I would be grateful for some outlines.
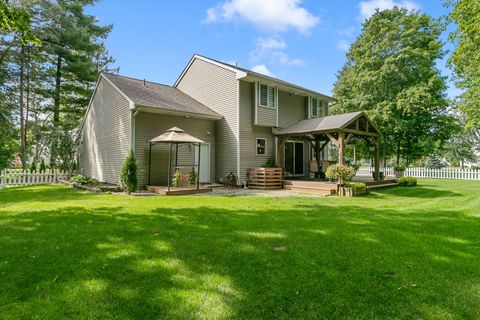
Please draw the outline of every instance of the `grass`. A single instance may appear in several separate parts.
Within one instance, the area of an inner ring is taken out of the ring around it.
[[[480,319],[480,182],[421,180],[419,187],[386,189],[361,198],[336,198],[166,197],[130,197],[114,195],[91,194],[60,186],[20,187],[0,190],[0,319],[294,319]]]

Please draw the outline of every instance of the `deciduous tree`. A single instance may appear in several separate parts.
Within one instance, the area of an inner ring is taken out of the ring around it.
[[[432,153],[450,137],[453,126],[453,120],[447,113],[448,105],[445,79],[436,67],[436,61],[444,56],[440,38],[442,26],[427,15],[395,7],[390,10],[378,11],[363,24],[362,32],[351,47],[347,55],[347,62],[337,75],[334,92],[338,102],[333,111],[339,113],[364,110],[378,124],[384,136],[384,149],[387,156],[394,156],[397,164],[403,159],[408,163]]]

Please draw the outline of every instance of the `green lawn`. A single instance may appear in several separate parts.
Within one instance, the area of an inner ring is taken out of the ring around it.
[[[359,198],[322,198],[184,197],[133,197],[92,194],[58,186],[8,188],[0,191],[0,319],[110,319],[320,319],[480,319],[480,182],[420,180],[420,187],[387,189]]]

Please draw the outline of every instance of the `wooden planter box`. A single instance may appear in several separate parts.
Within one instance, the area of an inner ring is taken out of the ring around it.
[[[353,197],[367,194],[367,190],[366,187],[361,188],[343,187],[339,187],[339,195],[342,196],[349,197]]]
[[[248,187],[252,189],[282,189],[282,185],[283,175],[282,168],[266,168],[263,167],[259,168],[249,168],[248,173]]]

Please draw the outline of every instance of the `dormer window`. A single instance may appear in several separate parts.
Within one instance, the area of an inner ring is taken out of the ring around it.
[[[259,105],[263,107],[275,109],[275,104],[276,88],[274,87],[263,84],[259,84]]]

